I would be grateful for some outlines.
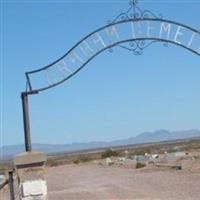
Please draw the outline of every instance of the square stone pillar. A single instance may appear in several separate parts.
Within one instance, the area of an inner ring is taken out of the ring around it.
[[[16,169],[18,180],[20,199],[21,200],[47,200],[47,185],[45,175],[45,170],[46,154],[38,152],[26,152],[15,156],[14,160],[14,164]]]

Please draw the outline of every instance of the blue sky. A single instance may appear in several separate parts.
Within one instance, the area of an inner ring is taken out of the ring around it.
[[[68,143],[118,139],[132,137],[144,131],[152,131],[158,129],[181,130],[200,128],[200,92],[200,57],[179,47],[171,45],[166,48],[161,44],[156,44],[146,49],[142,56],[135,56],[123,49],[115,48],[113,54],[105,51],[88,64],[83,70],[70,80],[55,88],[30,97],[30,110],[32,142],[37,143],[60,144]],[[52,62],[61,56],[78,41],[92,31],[106,24],[108,19],[112,19],[120,13],[128,8],[128,1],[66,1],[8,1],[1,2],[1,136],[1,145],[7,145],[23,143],[23,132],[20,93],[25,87],[25,79],[24,72],[36,69]],[[144,9],[148,8],[155,13],[162,13],[164,18],[180,22],[200,30],[200,1],[140,1],[140,7]]]

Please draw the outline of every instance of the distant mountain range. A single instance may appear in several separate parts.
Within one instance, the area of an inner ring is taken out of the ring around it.
[[[117,140],[109,142],[97,142],[79,143],[75,143],[63,145],[40,144],[33,144],[33,150],[35,151],[39,151],[49,153],[63,152],[67,152],[85,150],[95,149],[102,148],[118,146],[130,145],[135,144],[152,143],[165,141],[176,140],[186,139],[193,138],[199,138],[200,136],[200,130],[179,131],[175,132],[171,132],[167,130],[156,130],[158,131],[150,132],[145,132],[137,136],[122,140]],[[24,151],[24,145],[14,145],[10,146],[5,146],[1,148],[0,147],[1,155],[3,154],[3,158],[0,158],[0,160],[10,159],[15,155],[19,153]]]

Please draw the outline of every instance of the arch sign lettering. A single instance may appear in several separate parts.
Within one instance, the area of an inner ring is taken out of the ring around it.
[[[171,44],[182,47],[200,57],[200,31],[178,22],[164,19],[161,15],[157,16],[148,10],[141,10],[137,5],[136,1],[134,0],[130,2],[130,7],[127,12],[122,13],[116,17],[113,21],[109,21],[108,24],[92,32],[77,43],[63,56],[54,62],[46,66],[36,70],[28,72],[26,72],[27,84],[28,88],[27,89],[29,93],[43,91],[58,85],[69,79],[79,72],[84,66],[99,54],[107,49],[112,52],[113,47],[118,47],[123,48],[132,52],[136,55],[141,55],[144,49],[157,42],[161,42],[166,45]]]

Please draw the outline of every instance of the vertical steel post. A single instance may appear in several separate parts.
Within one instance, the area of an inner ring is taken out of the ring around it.
[[[30,129],[29,111],[28,99],[28,95],[30,95],[26,92],[22,92],[21,95],[22,104],[23,114],[23,120],[24,130],[25,146],[25,150],[29,152],[32,150],[31,142]]]
[[[13,173],[11,170],[9,173],[8,182],[10,193],[10,200],[15,200],[14,187],[13,174]]]

